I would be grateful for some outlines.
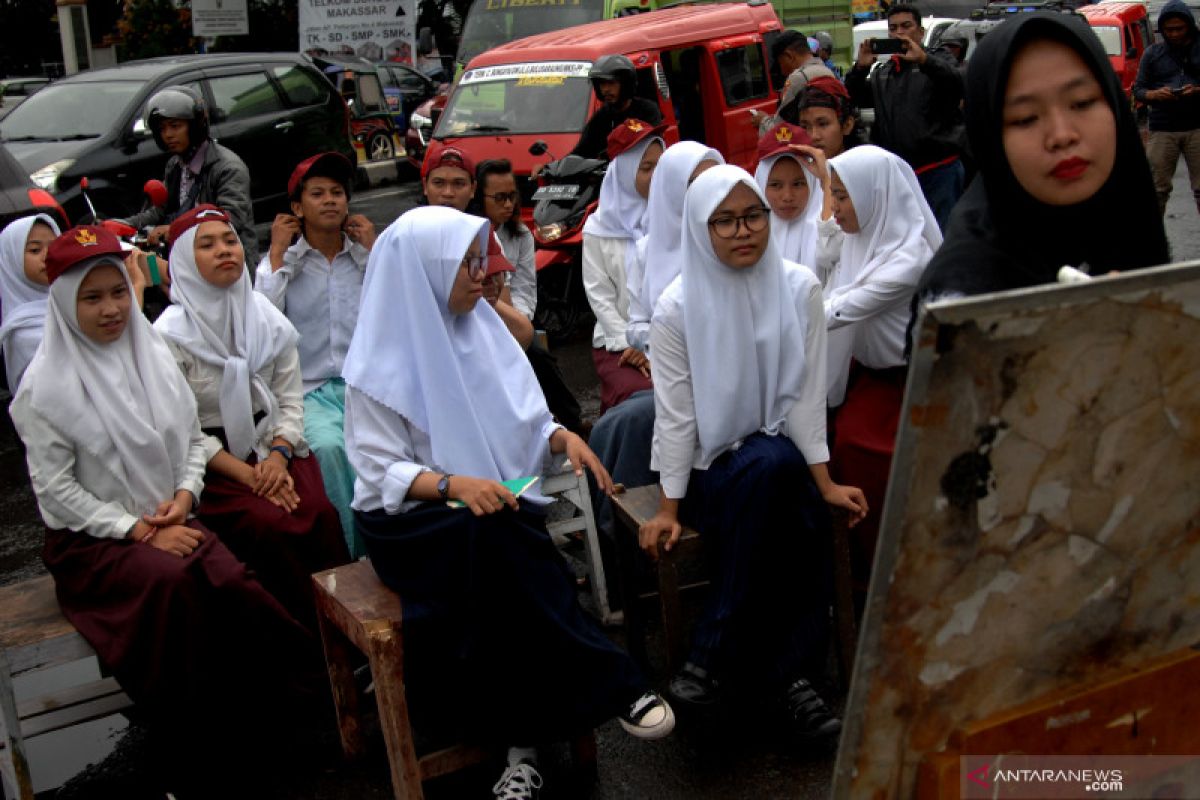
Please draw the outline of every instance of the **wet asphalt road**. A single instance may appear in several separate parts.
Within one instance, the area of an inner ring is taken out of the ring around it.
[[[547,786],[542,798],[589,798],[595,800],[654,797],[662,800],[720,798],[817,798],[827,796],[833,763],[832,754],[807,752],[804,748],[783,741],[772,731],[748,720],[728,720],[719,723],[683,725],[669,739],[648,744],[631,739],[613,722],[598,731],[599,750],[598,781],[581,784],[567,766],[566,753],[553,751],[546,761]],[[6,413],[0,417],[0,585],[22,580],[43,573],[40,557],[42,530],[28,483],[21,447]],[[335,800],[391,797],[386,761],[381,750],[363,765],[334,767],[315,774],[275,776],[273,786],[258,793],[256,797]],[[70,798],[132,798],[164,795],[145,793],[138,767],[141,740],[135,733],[120,749],[120,754],[72,782],[60,796]],[[1166,221],[1175,260],[1200,259],[1200,220],[1181,164]],[[554,349],[569,384],[578,396],[588,418],[598,412],[598,392],[589,351],[590,331],[583,331],[572,341]],[[354,199],[353,210],[366,214],[380,229],[416,203],[416,185],[412,182],[365,191]],[[486,797],[497,773],[489,766],[429,783],[426,794],[432,799]],[[6,393],[0,399],[7,406]]]

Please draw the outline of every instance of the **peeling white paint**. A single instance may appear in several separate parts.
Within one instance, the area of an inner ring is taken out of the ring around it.
[[[332,594],[336,592],[336,574],[331,573],[325,577],[324,582],[326,591]]]
[[[1000,502],[999,493],[995,491],[993,486],[988,494],[977,502],[976,507],[978,528],[985,533],[990,531],[1002,522],[1003,518],[1000,508]]]
[[[992,339],[1005,339],[1035,335],[1045,320],[1045,315],[1038,315],[1024,318],[1018,317],[1002,318],[989,332]]]
[[[966,599],[956,604],[952,616],[936,635],[935,644],[941,646],[952,637],[959,634],[966,635],[973,631],[979,615],[989,595],[994,593],[1001,594],[1007,593],[1020,582],[1021,576],[1010,570],[1005,570],[996,574],[988,584]]]
[[[935,686],[952,680],[965,670],[965,666],[952,664],[945,662],[936,662],[925,665],[919,676],[920,681],[928,686]]]
[[[1126,517],[1131,509],[1135,498],[1130,495],[1124,495],[1114,505],[1109,517],[1096,536],[1097,541],[1104,543],[1109,539]]]
[[[1015,530],[1008,543],[1008,547],[1014,547],[1022,541],[1033,529],[1036,518],[1034,515],[1022,515]]]
[[[939,495],[934,500],[934,507],[933,509],[935,513],[941,513],[948,509],[949,505],[948,499],[944,495]]]
[[[1168,421],[1173,428],[1178,431],[1182,428],[1182,423],[1177,414],[1169,407],[1164,406],[1164,413],[1168,420]]]
[[[1117,583],[1114,576],[1110,576],[1106,582],[1085,599],[1085,604],[1088,604],[1104,600],[1111,596],[1116,589]]]
[[[1044,516],[1054,516],[1066,512],[1071,492],[1070,488],[1058,480],[1035,485],[1029,496],[1027,507],[1027,512],[1031,514],[1040,514]]]
[[[1090,540],[1080,536],[1072,535],[1068,539],[1068,552],[1075,563],[1081,566],[1087,564],[1095,555],[1099,549],[1099,546]]]
[[[1114,719],[1107,724],[1106,728],[1128,727],[1132,725],[1138,720],[1143,719],[1153,711],[1152,707],[1138,709],[1134,712],[1123,715]]]
[[[1045,730],[1052,730],[1059,729],[1084,722],[1091,718],[1091,713],[1090,709],[1084,709],[1082,710],[1060,716],[1047,718],[1045,725]]]

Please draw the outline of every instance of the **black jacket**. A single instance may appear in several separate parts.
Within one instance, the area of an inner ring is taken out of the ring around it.
[[[602,105],[586,123],[578,143],[571,153],[587,158],[607,159],[607,138],[616,127],[628,119],[636,119],[655,125],[662,121],[661,111],[656,104],[644,98],[633,97],[627,110],[615,113],[609,105]]]
[[[1191,30],[1191,42],[1183,49],[1173,50],[1165,41],[1152,44],[1143,56],[1133,88],[1133,96],[1140,102],[1146,103],[1146,91],[1165,87],[1181,88],[1189,84],[1200,85],[1200,37],[1194,17],[1188,6],[1181,0],[1169,0],[1159,13],[1158,24],[1160,32],[1165,19],[1175,16],[1185,19]],[[1200,92],[1184,98],[1149,103],[1149,127],[1151,131],[1188,131],[1200,128]]]
[[[866,68],[854,66],[846,76],[845,83],[855,105],[874,108],[875,118],[871,128],[871,142],[899,156],[916,169],[962,154],[964,138],[963,123],[960,107],[963,97],[963,77],[954,59],[946,53],[935,50],[929,52],[925,64],[917,65],[894,58]]]

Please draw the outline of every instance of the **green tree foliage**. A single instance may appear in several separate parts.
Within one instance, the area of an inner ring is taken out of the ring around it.
[[[196,52],[197,41],[191,36],[191,12],[187,0],[178,6],[171,0],[125,0],[123,17],[117,22],[117,28],[122,40],[120,47],[120,61],[167,55],[183,54]]]

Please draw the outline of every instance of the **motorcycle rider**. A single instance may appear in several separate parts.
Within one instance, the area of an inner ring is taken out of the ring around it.
[[[158,92],[147,102],[144,121],[160,149],[171,154],[165,168],[164,181],[169,191],[165,207],[151,207],[126,219],[129,225],[139,228],[154,226],[147,239],[153,247],[166,241],[169,224],[175,219],[198,205],[213,204],[227,212],[243,244],[248,265],[258,263],[257,237],[254,231],[249,172],[239,155],[210,138],[209,117],[204,98],[192,87],[170,86]]]
[[[652,101],[636,96],[636,71],[632,61],[624,55],[610,54],[597,59],[588,73],[597,97],[603,104],[586,123],[578,143],[570,153],[581,157],[602,159],[606,157],[607,140],[610,133],[620,124],[631,118],[656,125],[662,121],[662,114],[657,104]]]

